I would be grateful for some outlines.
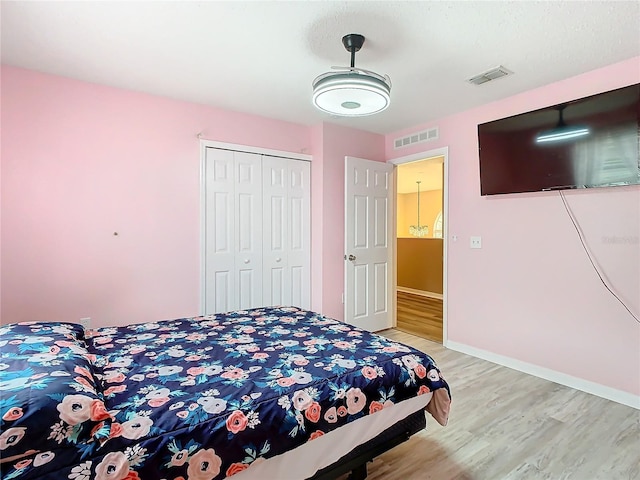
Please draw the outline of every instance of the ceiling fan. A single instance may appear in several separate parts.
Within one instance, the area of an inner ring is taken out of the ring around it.
[[[348,34],[341,39],[346,50],[350,52],[351,58],[350,66],[334,66],[330,68],[335,71],[322,74],[313,81],[313,102],[316,107],[325,112],[341,116],[365,116],[380,112],[387,108],[390,102],[391,79],[386,75],[381,75],[369,70],[355,67],[355,53],[361,49],[366,38],[359,34]]]

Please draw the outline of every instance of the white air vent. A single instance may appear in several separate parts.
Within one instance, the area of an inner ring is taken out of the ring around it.
[[[438,139],[439,135],[437,126],[432,128],[403,137],[394,140],[394,147],[395,149],[418,143],[426,142],[431,141]]]
[[[503,66],[499,66],[481,74],[475,76],[467,81],[475,85],[480,85],[493,80],[509,75],[514,74]]]

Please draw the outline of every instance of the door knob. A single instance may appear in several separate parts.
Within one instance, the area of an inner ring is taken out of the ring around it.
[[[356,256],[352,254],[351,253],[348,257],[349,262],[350,261],[354,261],[356,260]]]
[[[277,259],[276,257],[276,262],[279,262],[277,263],[281,262],[281,258],[279,256]]]
[[[244,259],[244,263],[247,264],[251,261],[248,259]]]

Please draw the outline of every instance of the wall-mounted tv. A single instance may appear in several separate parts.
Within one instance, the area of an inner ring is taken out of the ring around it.
[[[478,125],[481,195],[485,195],[640,184],[640,83],[626,87]]]

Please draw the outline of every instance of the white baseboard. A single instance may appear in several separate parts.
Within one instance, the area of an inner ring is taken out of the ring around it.
[[[438,299],[443,299],[443,294],[414,289],[410,288],[397,286],[397,291],[426,297]]]
[[[559,372],[532,364],[452,341],[447,341],[445,346],[450,349],[482,359],[525,373],[569,387],[613,401],[640,410],[640,397],[632,394]]]

